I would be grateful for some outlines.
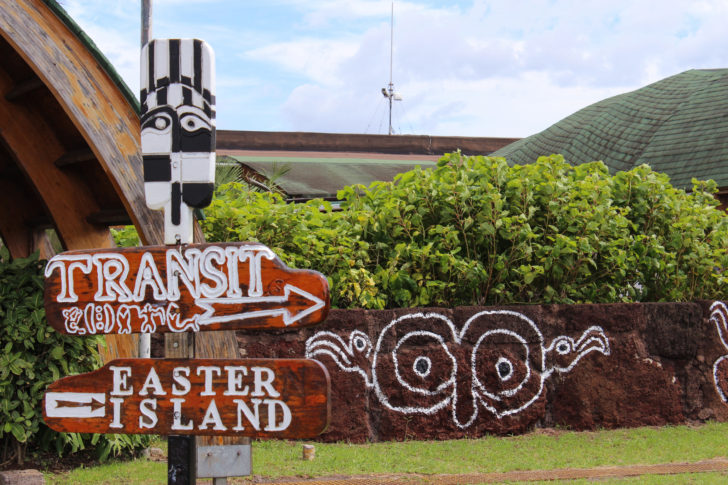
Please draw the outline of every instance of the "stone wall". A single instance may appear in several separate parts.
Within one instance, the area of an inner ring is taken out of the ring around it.
[[[607,304],[407,309],[375,311],[357,310],[332,310],[326,322],[308,329],[236,334],[244,356],[277,358],[309,356],[325,364],[331,376],[332,422],[321,440],[356,442],[413,439],[446,439],[481,436],[488,433],[505,434],[522,433],[536,427],[561,427],[578,430],[686,423],[708,420],[728,420],[728,407],[723,401],[728,389],[728,362],[720,359],[728,353],[725,306],[711,302],[682,303]]]

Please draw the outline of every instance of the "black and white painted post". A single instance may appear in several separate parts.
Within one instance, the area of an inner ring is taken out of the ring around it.
[[[141,140],[144,169],[144,183],[146,202],[151,209],[164,210],[164,222],[165,244],[191,244],[193,240],[193,209],[207,207],[212,200],[215,171],[214,53],[209,45],[198,39],[154,39],[142,48],[141,111]]]
[[[145,199],[151,209],[164,211],[164,237],[166,245],[193,244],[193,209],[208,207],[213,197],[215,170],[215,83],[214,52],[208,44],[198,39],[154,39],[143,45],[141,55],[141,144],[143,160]],[[251,471],[250,445],[220,446],[196,450],[195,436],[169,436],[168,483],[180,484],[195,483],[196,477],[212,477],[216,485],[225,484],[227,476],[249,475]],[[184,357],[194,357],[194,339],[186,345],[192,352]],[[201,450],[206,460],[201,462],[198,455]]]

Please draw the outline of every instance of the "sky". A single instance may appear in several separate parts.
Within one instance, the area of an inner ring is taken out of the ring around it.
[[[201,38],[215,50],[217,87],[217,129],[234,130],[287,131],[386,134],[388,130],[388,101],[380,92],[390,81],[390,51],[394,89],[403,99],[393,103],[392,127],[397,134],[500,137],[523,137],[537,133],[574,112],[597,101],[638,88],[689,69],[728,68],[728,0],[500,0],[494,1],[370,0],[153,0],[153,38]],[[134,93],[139,91],[140,0],[58,0],[116,67]],[[394,29],[389,28],[393,4]]]

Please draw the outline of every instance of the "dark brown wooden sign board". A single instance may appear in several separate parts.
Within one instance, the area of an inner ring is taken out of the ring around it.
[[[44,397],[43,408],[44,421],[52,429],[64,432],[178,435],[243,436],[258,438],[305,438],[317,436],[327,428],[330,418],[330,380],[326,368],[316,360],[304,359],[117,359],[92,372],[63,378],[49,385]]]
[[[52,258],[45,268],[45,304],[47,319],[52,327],[62,333],[80,335],[179,332],[302,327],[319,323],[327,317],[329,306],[329,292],[327,279],[316,271],[290,269],[266,246],[255,243],[214,243],[179,246],[163,246],[73,251],[65,252]]]

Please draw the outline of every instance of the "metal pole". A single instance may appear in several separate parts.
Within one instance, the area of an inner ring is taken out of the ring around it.
[[[393,89],[391,83],[389,86],[389,97],[388,95],[389,101],[389,130],[388,134],[391,135],[393,134],[392,121],[392,103]]]
[[[149,42],[152,35],[152,0],[142,0],[141,7],[141,45],[142,47]],[[139,334],[138,345],[138,354],[140,358],[150,358],[151,354],[151,335],[147,333]]]
[[[391,6],[390,40],[390,75],[389,84],[391,90],[392,84],[393,59],[393,0]]]
[[[394,3],[392,0],[391,7],[391,18],[390,41],[390,73],[388,97],[389,99],[389,130],[388,134],[391,135],[393,134],[392,121],[392,108],[393,96],[394,92],[392,79],[393,77],[393,13]]]
[[[141,9],[141,45],[143,46],[148,43],[152,36],[152,0],[142,0]]]

